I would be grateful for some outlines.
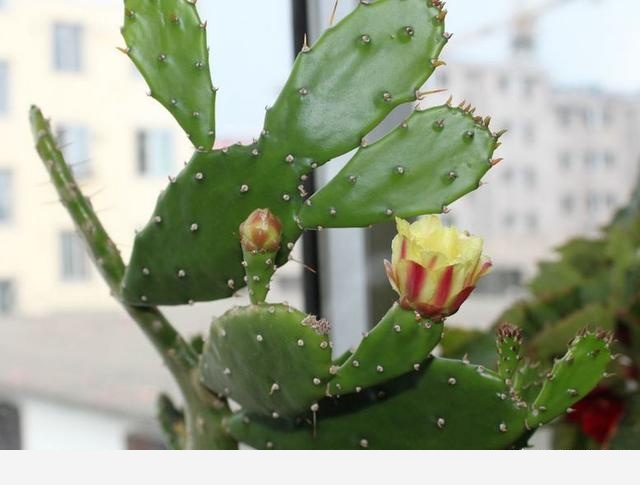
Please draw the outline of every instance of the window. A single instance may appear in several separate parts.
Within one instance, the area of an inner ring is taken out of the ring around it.
[[[8,113],[9,107],[9,72],[8,63],[0,60],[0,115]]]
[[[575,198],[571,195],[566,195],[562,197],[561,202],[561,206],[564,212],[568,214],[572,213],[574,211],[575,205]]]
[[[538,220],[538,216],[535,214],[531,213],[526,215],[526,222],[527,228],[530,233],[536,233],[538,230],[539,224]]]
[[[171,131],[166,130],[140,130],[137,134],[137,170],[140,175],[156,177],[163,177],[169,175],[173,168],[173,143]]]
[[[527,187],[531,188],[535,187],[537,179],[537,177],[536,173],[534,169],[530,167],[523,169],[523,179],[524,183]]]
[[[614,154],[612,152],[608,151],[603,154],[605,164],[607,168],[611,168],[615,166],[616,162],[616,158]]]
[[[83,68],[83,44],[84,30],[82,26],[77,24],[59,23],[54,25],[53,40],[54,57],[53,61],[55,70],[69,72],[80,72]]]
[[[617,203],[617,199],[616,195],[612,193],[608,193],[605,198],[606,206],[611,209],[615,207]]]
[[[588,169],[593,169],[596,167],[597,163],[597,158],[594,152],[588,151],[590,152],[585,153],[584,160],[585,167]]]
[[[12,172],[6,169],[0,169],[0,225],[8,222],[12,219],[13,206],[12,208],[13,200],[13,185]]]
[[[89,263],[86,251],[82,242],[75,232],[69,231],[63,231],[60,236],[61,258],[61,278],[65,281],[81,281],[89,279]]]
[[[560,154],[559,161],[560,167],[564,170],[568,170],[571,168],[572,158],[570,153],[568,152],[564,152]]]
[[[513,178],[513,170],[512,168],[507,166],[507,167],[504,168],[502,173],[502,177],[505,182],[510,182]]]
[[[143,433],[131,433],[126,436],[127,450],[166,450],[166,447],[161,439],[154,437],[148,435]]]
[[[10,403],[0,402],[0,450],[20,450],[22,445],[20,425],[20,416],[18,408]]]
[[[523,81],[523,91],[525,98],[528,98],[533,97],[536,86],[536,79],[531,77],[526,77]]]
[[[590,211],[594,212],[598,210],[600,205],[600,198],[597,193],[593,192],[589,192],[587,195],[586,200],[587,209]]]
[[[529,121],[524,124],[523,129],[523,136],[525,141],[529,144],[531,144],[535,142],[535,127],[533,122]]]
[[[567,127],[571,124],[571,110],[567,107],[560,107],[557,111],[558,120],[562,126]]]
[[[508,213],[503,216],[503,224],[505,228],[510,229],[514,227],[516,218],[514,214],[512,213]]]
[[[90,162],[89,135],[89,128],[83,125],[64,124],[57,127],[57,134],[58,144],[65,158],[66,162],[70,165],[75,176],[79,178],[85,178],[91,175],[92,171],[92,167]]]
[[[502,92],[506,92],[509,89],[510,85],[510,80],[508,76],[506,75],[501,75],[498,81],[499,88]]]
[[[11,280],[0,280],[0,315],[8,315],[12,313],[15,309],[15,294],[14,285]]]
[[[476,291],[478,294],[491,295],[502,295],[509,290],[519,289],[522,285],[522,273],[519,269],[511,268],[496,268],[479,281]]]

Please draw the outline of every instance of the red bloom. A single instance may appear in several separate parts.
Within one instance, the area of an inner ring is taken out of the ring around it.
[[[568,415],[569,420],[579,425],[584,434],[592,438],[601,445],[607,443],[612,436],[616,429],[624,411],[623,400],[609,390],[604,388],[597,388],[580,401],[573,406],[574,411]]]

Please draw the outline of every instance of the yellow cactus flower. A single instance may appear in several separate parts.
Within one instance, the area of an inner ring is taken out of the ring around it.
[[[385,267],[390,283],[400,297],[399,302],[402,307],[416,311],[424,317],[439,320],[456,312],[474,289],[480,277],[488,273],[491,267],[491,262],[487,257],[482,255],[483,243],[482,238],[471,236],[453,227],[444,227],[438,216],[432,215],[420,219],[413,224],[401,219],[396,219],[398,233],[392,243],[392,262],[385,261]]]

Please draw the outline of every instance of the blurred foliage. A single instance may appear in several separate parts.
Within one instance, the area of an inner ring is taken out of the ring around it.
[[[616,213],[609,225],[602,229],[600,237],[593,239],[580,238],[572,240],[556,249],[557,259],[540,263],[537,276],[529,283],[530,297],[517,302],[500,316],[494,324],[493,331],[486,333],[455,328],[448,328],[443,345],[444,354],[448,357],[461,357],[466,355],[488,367],[495,367],[494,332],[498,325],[507,322],[521,328],[527,344],[523,350],[531,364],[522,368],[530,375],[520,376],[530,388],[535,388],[541,376],[547,373],[557,358],[564,353],[567,344],[580,329],[588,327],[611,331],[615,334],[614,351],[618,353],[609,365],[607,377],[592,393],[575,405],[571,413],[555,423],[553,445],[560,449],[592,449],[596,448],[640,449],[640,394],[638,381],[640,358],[640,181],[627,206]]]

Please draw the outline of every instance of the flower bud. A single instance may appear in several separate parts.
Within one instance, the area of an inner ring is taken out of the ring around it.
[[[452,227],[443,227],[438,216],[427,216],[412,224],[402,219],[396,219],[398,234],[392,241],[392,262],[385,261],[385,267],[390,283],[400,297],[399,302],[402,307],[419,312],[423,317],[440,320],[456,312],[474,289],[479,278],[488,273],[491,267],[491,261],[482,255],[483,243],[482,239],[468,235]]]
[[[255,252],[262,252],[274,253],[279,250],[281,241],[281,224],[278,218],[267,209],[255,209],[240,226],[239,230],[242,248],[246,251]]]

